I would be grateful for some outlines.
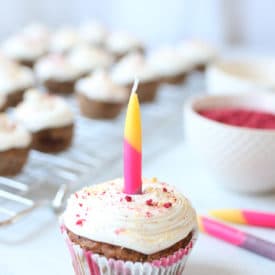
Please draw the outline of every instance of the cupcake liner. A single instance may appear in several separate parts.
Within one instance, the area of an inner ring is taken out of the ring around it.
[[[62,225],[61,230],[69,249],[72,258],[72,262],[74,269],[76,275],[181,275],[185,267],[186,262],[195,242],[197,238],[197,231],[193,231],[193,236],[191,240],[187,246],[183,249],[181,249],[174,253],[174,254],[149,263],[148,261],[144,263],[109,259],[104,256],[98,255],[86,250],[81,248],[79,245],[72,243],[68,236],[64,225]]]

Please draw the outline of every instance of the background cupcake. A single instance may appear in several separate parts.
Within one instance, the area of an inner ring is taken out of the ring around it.
[[[126,88],[114,83],[107,73],[103,71],[97,71],[88,77],[79,80],[76,84],[76,90],[79,103],[81,111],[85,116],[92,118],[99,118],[104,119],[117,117],[128,98],[129,92]]]
[[[48,91],[52,93],[65,94],[69,94],[73,93],[75,81],[80,77],[81,73],[78,68],[72,65],[69,61],[65,56],[58,54],[50,54],[40,59],[36,64],[34,68],[37,77],[39,81]]]
[[[71,144],[73,136],[74,122],[73,115],[65,100],[57,96],[39,92],[39,91],[33,89],[27,91],[24,97],[24,101],[15,108],[14,113],[15,119],[27,128],[32,134],[32,147],[40,151],[47,152],[59,152],[68,148]]]
[[[5,110],[7,106],[7,100],[5,95],[4,94],[0,94],[0,113],[4,111],[5,111]]]
[[[128,55],[121,59],[118,63],[114,65],[111,72],[111,76],[114,82],[125,87],[130,91],[135,77],[139,78],[139,86],[138,93],[140,102],[150,102],[154,100],[156,95],[159,83],[159,76],[155,70],[147,63],[143,55],[139,53],[134,53],[129,55]]]
[[[10,176],[18,174],[22,169],[26,162],[28,157],[31,140],[31,136],[29,132],[21,126],[15,123],[9,119],[3,112],[0,116],[0,176]]]
[[[72,255],[76,274],[127,274],[131,275],[172,274],[182,274],[188,256],[196,238],[197,232],[196,213],[186,198],[169,185],[155,180],[143,180],[143,193],[139,195],[126,195],[123,191],[123,179],[117,179],[105,183],[87,187],[73,194],[68,201],[68,205],[62,218],[63,225],[62,230]]]
[[[106,42],[106,49],[111,53],[118,59],[130,53],[134,52],[138,52],[143,53],[144,51],[144,47],[141,41],[127,32],[117,31],[119,32],[114,32],[109,35]]]

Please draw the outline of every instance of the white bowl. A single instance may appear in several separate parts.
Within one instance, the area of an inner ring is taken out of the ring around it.
[[[275,92],[275,59],[261,59],[257,59],[243,60],[225,60],[217,62],[208,67],[206,73],[206,88],[209,93],[214,94],[225,94],[232,93],[251,92],[255,91],[262,92]]]
[[[251,93],[253,94],[229,95],[207,95],[191,99],[186,104],[184,109],[185,115],[184,123],[186,140],[193,149],[198,158],[207,169],[214,181],[231,189],[242,192],[266,192],[271,190],[275,190],[275,130],[264,130],[244,128],[229,125],[221,123],[205,118],[196,112],[201,109],[216,107],[236,107],[257,109],[275,113],[275,96],[269,93]]]

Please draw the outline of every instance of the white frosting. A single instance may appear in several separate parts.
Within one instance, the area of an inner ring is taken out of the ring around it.
[[[102,71],[97,71],[89,77],[84,78],[80,80],[76,83],[76,91],[85,95],[89,98],[103,101],[126,102],[129,96],[127,89],[113,82],[106,72]]]
[[[114,62],[113,58],[110,54],[105,51],[101,49],[92,47],[87,45],[80,45],[72,50],[68,55],[68,59],[71,64],[83,73],[87,73],[98,68],[107,68]]]
[[[73,123],[73,114],[66,102],[60,97],[54,95],[44,94],[34,89],[31,89],[26,92],[24,97],[24,101],[17,106],[14,111],[14,116],[16,120],[23,124],[26,128],[32,132],[36,132],[43,129],[63,127],[69,125]]]
[[[5,61],[1,62],[0,63],[0,94],[9,94],[15,92],[19,90],[26,89],[32,87],[34,84],[34,78],[33,73],[31,69],[23,66],[17,65],[16,63]]]
[[[80,42],[80,39],[78,34],[76,30],[70,27],[66,27],[59,29],[52,35],[50,45],[50,51],[58,53],[64,53],[66,52],[75,46]]]
[[[0,151],[4,151],[15,148],[22,148],[27,147],[30,145],[31,141],[31,136],[29,132],[24,128],[21,126],[16,124],[7,117],[7,115],[2,113],[1,115],[0,113]]]
[[[39,60],[35,65],[34,69],[36,74],[38,78],[39,79],[43,81],[51,79],[59,81],[62,81],[73,80],[79,76],[81,72],[76,67],[71,64],[67,58],[62,55],[58,54],[51,54],[49,55],[44,57]]]
[[[138,53],[133,53],[128,55],[123,58],[115,65],[114,66],[111,72],[111,76],[113,80],[117,83],[122,85],[126,85],[131,84],[134,80],[135,76],[136,77],[138,78],[140,82],[145,82],[155,80],[158,76],[158,74],[150,64],[146,62],[144,56]]]
[[[27,36],[41,41],[42,42],[46,43],[46,45],[47,47],[50,39],[50,32],[48,28],[44,25],[39,23],[33,23],[29,25],[28,25],[23,28],[22,33]]]
[[[173,76],[177,74],[183,73],[188,71],[192,68],[190,63],[188,59],[184,58],[181,54],[176,48],[168,47],[163,47],[153,52],[149,55],[148,60],[149,64],[158,72],[160,76]]]
[[[85,188],[74,194],[69,198],[67,207],[63,216],[65,227],[77,235],[96,241],[123,247],[137,251],[141,253],[149,255],[160,251],[170,247],[187,236],[197,226],[196,219],[196,213],[186,198],[172,187],[164,183],[154,182],[147,180],[143,181],[143,195],[131,195],[131,201],[127,201],[126,196],[123,192],[123,179],[117,179],[112,181]]]
[[[106,29],[103,25],[96,21],[88,21],[90,22],[86,22],[80,26],[79,31],[80,38],[84,41],[90,44],[95,45],[100,45],[104,44],[105,41],[108,33]]]
[[[179,47],[179,50],[183,56],[184,57],[191,62],[192,62],[193,66],[202,65],[206,65],[211,62],[215,60],[217,56],[217,53],[215,49],[209,45],[204,42],[197,40],[186,40],[188,41],[184,41]]]
[[[142,45],[140,41],[135,37],[126,32],[115,32],[110,34],[106,42],[106,48],[112,52],[113,53],[120,55],[120,54],[124,54],[130,51],[142,48]]]

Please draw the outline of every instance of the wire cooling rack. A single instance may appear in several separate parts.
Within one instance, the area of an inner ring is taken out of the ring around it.
[[[85,185],[89,185],[121,175],[122,171],[122,151],[125,110],[116,120],[94,120],[86,118],[80,115],[76,104],[73,98],[68,99],[76,115],[75,126],[75,134],[72,146],[65,152],[57,154],[47,154],[32,150],[30,154],[29,160],[23,172],[18,176],[12,179],[0,178],[0,226],[9,224],[16,221],[38,207],[47,205],[51,207],[60,194],[65,195],[63,188],[65,185],[66,190],[73,191]],[[183,86],[164,86],[160,89],[157,100],[150,104],[144,104],[141,108],[142,112],[143,132],[143,160],[144,164],[154,157],[168,149],[174,144],[178,143],[181,139],[182,119],[182,106],[184,99],[187,95],[187,91],[200,89],[199,82],[196,78],[187,85]]]

